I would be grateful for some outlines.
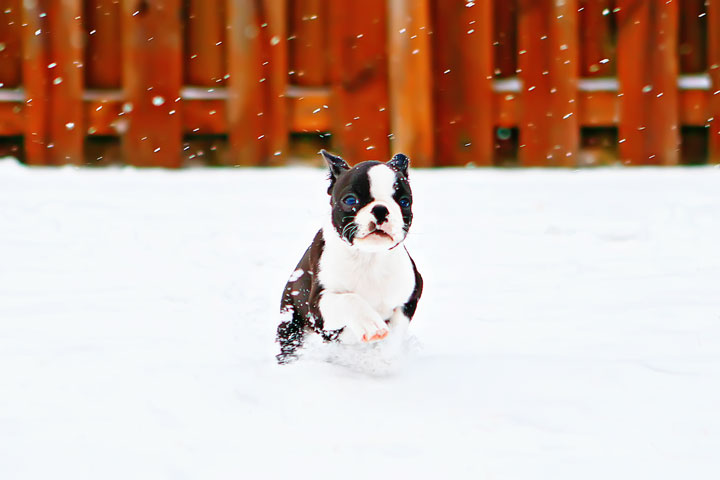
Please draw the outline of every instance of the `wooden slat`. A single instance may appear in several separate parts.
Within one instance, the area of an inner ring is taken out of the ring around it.
[[[97,100],[85,102],[84,107],[84,116],[86,123],[86,131],[88,135],[114,136],[121,135],[126,132],[129,118],[123,110],[124,101],[115,101]]]
[[[648,119],[645,112],[647,103],[646,96],[648,92],[643,91],[648,84],[652,88],[648,72],[652,65],[648,50],[650,22],[650,4],[640,0],[618,0],[621,10],[618,14],[619,43],[618,60],[618,75],[620,84],[621,104],[621,123],[619,127],[619,152],[624,163],[642,164],[649,163],[648,158],[651,154],[647,152]]]
[[[388,136],[390,132],[390,102],[388,94],[387,35],[387,13],[385,0],[369,0],[362,2],[328,2],[330,50],[330,77],[332,88],[332,100],[329,106],[332,122],[332,148],[351,164],[367,160],[387,160],[390,155]]]
[[[286,158],[288,147],[289,124],[287,102],[285,96],[288,86],[288,76],[289,66],[288,62],[287,21],[287,0],[263,0],[264,22],[266,26],[263,28],[265,49],[264,76],[267,80],[266,103],[265,131],[264,135],[266,164],[273,165],[278,165],[283,163]]]
[[[328,89],[318,88],[290,90],[287,100],[290,113],[290,130],[294,132],[322,132],[331,130],[332,108]],[[226,100],[224,94],[217,99],[185,99],[181,101],[182,117],[182,131],[188,135],[198,134],[221,135],[227,132]],[[620,124],[620,99],[615,91],[580,91],[578,95],[578,116],[580,125],[591,127],[611,127]],[[85,113],[88,135],[115,135],[124,133],[127,123],[122,107],[124,102],[114,94],[106,98],[99,97],[85,102]],[[680,124],[700,127],[707,125],[710,117],[710,92],[703,90],[684,90],[679,93],[680,113]],[[494,125],[509,128],[516,127],[519,123],[522,111],[520,95],[510,92],[494,92],[491,99]],[[22,103],[10,102],[0,104],[0,131],[0,135],[21,135],[23,130]],[[326,110],[322,105],[331,105]]]
[[[578,97],[578,116],[580,125],[590,127],[607,127],[618,126],[620,121],[620,99],[615,91],[600,91],[598,92],[579,92]],[[698,126],[706,126],[709,115],[709,93],[701,90],[686,90],[679,93],[680,111],[680,121],[681,125]],[[493,103],[496,114],[496,125],[509,128],[518,125],[521,117],[522,107],[522,100],[516,94],[500,93],[495,93]]]
[[[519,159],[522,166],[569,166],[574,164],[577,155],[579,132],[577,109],[578,56],[577,5],[575,0],[556,2],[549,0],[520,0],[519,49],[520,76],[523,82]]]
[[[48,32],[46,26],[46,17],[40,17],[41,13],[45,12],[44,2],[23,2],[22,15],[22,21],[25,26],[22,31],[23,55],[22,75],[26,98],[25,115],[24,149],[26,162],[31,165],[45,165],[49,163],[48,146],[51,143],[49,139],[49,87],[48,74],[49,54],[46,39]]]
[[[328,52],[328,0],[295,0],[291,2],[292,7],[290,13],[291,34],[290,49],[290,69],[294,72],[292,76],[292,83],[305,86],[321,86],[329,84],[327,50]]]
[[[499,2],[486,2],[493,4],[493,37],[494,61],[495,67],[494,74],[498,77],[510,77],[516,75],[517,65],[517,24],[518,20],[517,1],[501,1]]]
[[[679,99],[679,121],[680,125],[686,126],[707,127],[709,115],[709,98],[710,94],[706,91],[696,90],[686,90],[678,93]]]
[[[493,139],[492,82],[493,72],[492,27],[492,2],[478,2],[468,6],[460,2],[448,3],[436,0],[433,4],[434,25],[433,30],[434,57],[433,76],[435,91],[437,118],[435,128],[438,166],[475,164],[486,166],[493,165]]]
[[[192,100],[190,101],[183,101],[181,108],[182,108],[183,130],[186,135],[208,134],[215,135],[224,134],[227,130],[227,107],[226,102],[219,100]]]
[[[614,15],[613,11],[615,4],[614,0],[578,0],[580,8],[579,14],[580,30],[580,67],[581,75],[586,77],[601,76],[610,76],[615,74],[615,40],[612,27]]]
[[[550,122],[552,126],[552,145],[553,165],[572,166],[576,165],[580,136],[580,131],[578,111],[578,81],[580,64],[579,57],[578,6],[577,0],[553,1],[550,22],[550,43],[549,74],[552,85],[551,91],[552,97],[551,105],[552,115]]]
[[[184,61],[186,66],[184,74],[186,84],[204,86],[219,86],[225,83],[226,68],[225,23],[225,0],[187,0],[187,17],[185,25],[185,42]]]
[[[287,98],[290,118],[290,130],[296,132],[325,132],[331,130],[332,120],[331,112],[333,107],[330,100],[331,96],[330,89],[326,88],[309,88],[299,91],[295,96],[290,93]]]
[[[24,126],[23,105],[18,103],[2,102],[0,105],[0,136],[17,136],[23,134]]]
[[[21,17],[21,0],[0,0],[0,88],[13,88],[19,86],[22,78],[21,73],[22,46],[21,41],[22,36],[21,27],[22,22]]]
[[[621,122],[619,128],[619,152],[623,163],[635,165],[650,165],[654,164],[673,165],[679,162],[678,102],[677,83],[678,66],[677,55],[677,40],[678,2],[646,2],[642,0],[618,0],[619,47],[618,52],[618,67],[621,101]]]
[[[84,20],[87,43],[86,50],[85,75],[85,83],[90,88],[119,88],[122,83],[122,55],[121,40],[123,33],[121,27],[121,10],[120,3],[116,0],[86,0],[85,5],[85,16]]]
[[[431,68],[431,50],[429,32],[430,21],[428,0],[388,0],[388,31],[389,79],[391,110],[392,148],[394,152],[402,152],[409,155],[416,167],[428,167],[434,164],[434,147]]]
[[[542,166],[550,163],[553,156],[550,125],[551,105],[552,100],[550,90],[552,86],[547,59],[548,51],[550,47],[548,21],[551,11],[548,0],[519,0],[519,20],[518,57],[519,75],[522,81],[522,112],[519,124],[520,132],[519,159],[522,166]]]
[[[620,103],[616,92],[583,92],[578,95],[578,112],[579,122],[582,126],[597,127],[609,127],[617,125],[620,117],[619,111]]]
[[[84,153],[83,149],[85,134],[83,111],[84,62],[83,54],[82,7],[80,0],[69,0],[61,2],[51,2],[47,11],[49,35],[46,39],[49,43],[50,50],[48,70],[50,82],[50,100],[49,131],[52,148],[48,148],[49,162],[55,165],[71,163],[80,165],[84,163]]]
[[[706,44],[706,13],[705,0],[676,0],[680,2],[679,6],[680,12],[679,49],[680,73],[700,73],[705,71],[707,67],[707,62],[706,64],[708,44]]]
[[[181,117],[179,109],[180,90],[182,75],[181,63],[182,55],[181,49],[180,0],[156,0],[152,2],[123,2],[122,19],[123,31],[123,83],[127,105],[128,128],[123,140],[124,154],[128,163],[139,166],[181,167]]]
[[[262,57],[259,13],[254,0],[227,0],[227,30],[228,72],[229,70],[227,113],[229,136],[232,154],[232,163],[239,165],[259,165],[263,163],[264,153],[258,138],[264,135],[264,121],[261,117],[265,115],[263,103],[262,72]]]
[[[667,1],[655,3],[655,22],[654,35],[652,41],[652,50],[654,64],[652,84],[657,90],[650,93],[651,102],[649,112],[653,127],[653,132],[657,132],[657,138],[651,141],[656,150],[660,164],[667,165],[676,165],[680,163],[680,130],[678,85],[677,81],[679,73],[678,48],[679,20],[679,2],[675,0]]]
[[[709,162],[716,164],[720,164],[720,0],[710,0],[708,6],[708,65],[711,81],[709,115],[710,120],[709,139]]]

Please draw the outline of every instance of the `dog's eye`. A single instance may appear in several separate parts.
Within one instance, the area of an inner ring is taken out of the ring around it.
[[[398,205],[399,203],[400,207],[405,208],[409,207],[411,203],[409,197],[403,197],[398,200]]]
[[[343,203],[348,206],[352,206],[356,205],[359,201],[357,197],[355,195],[351,194],[343,198]]]

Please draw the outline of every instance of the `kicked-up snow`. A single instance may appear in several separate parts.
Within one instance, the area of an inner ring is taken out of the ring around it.
[[[720,471],[720,169],[479,170],[412,171],[415,220],[407,245],[425,279],[425,289],[407,339],[363,347],[311,345],[304,359],[289,366],[276,365],[274,341],[281,291],[329,209],[324,170],[306,168],[161,171],[131,169],[30,169],[8,160],[0,161],[0,479],[191,479],[270,478],[585,479],[718,479]]]

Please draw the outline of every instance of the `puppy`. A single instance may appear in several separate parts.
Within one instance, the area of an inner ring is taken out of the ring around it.
[[[329,168],[331,213],[325,225],[320,229],[289,279],[282,296],[281,312],[285,317],[278,327],[277,336],[281,351],[276,358],[282,364],[295,360],[307,334],[318,334],[327,342],[355,343],[382,341],[392,330],[403,336],[413,316],[423,288],[422,278],[403,243],[408,233],[412,220],[412,194],[408,180],[409,159],[404,154],[397,154],[389,162],[367,161],[350,168],[344,159],[321,150]]]

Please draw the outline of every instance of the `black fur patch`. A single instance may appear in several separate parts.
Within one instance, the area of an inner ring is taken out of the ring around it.
[[[332,218],[332,222],[336,230],[341,237],[346,239],[349,243],[353,242],[357,228],[354,223],[355,217],[359,210],[374,200],[370,193],[370,186],[368,174],[368,169],[382,163],[375,161],[368,161],[360,164],[348,171],[341,174],[336,180],[331,192]],[[343,201],[347,196],[351,194],[356,196],[358,200],[357,204],[350,206],[346,205]]]

